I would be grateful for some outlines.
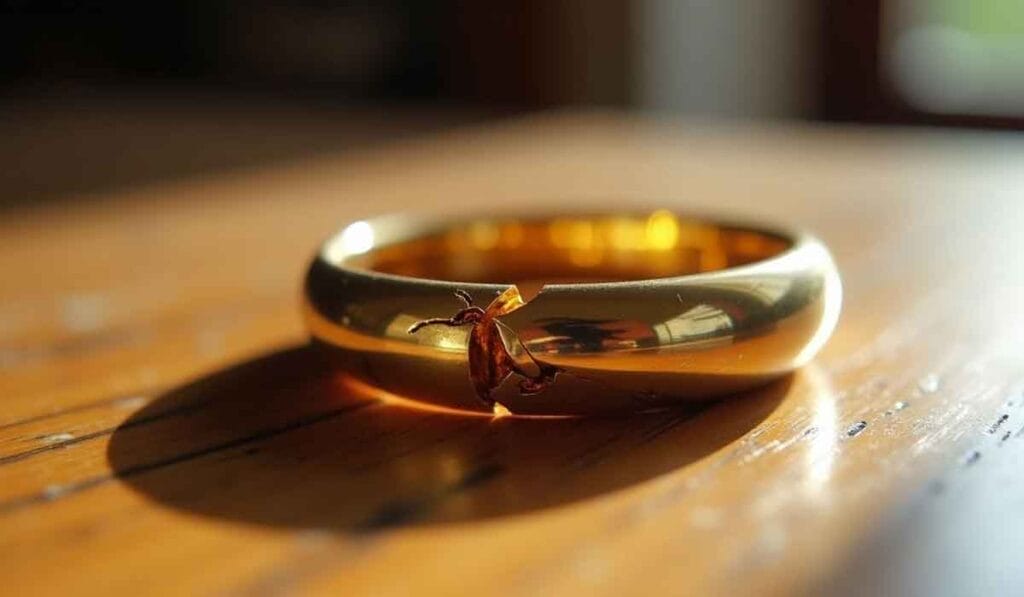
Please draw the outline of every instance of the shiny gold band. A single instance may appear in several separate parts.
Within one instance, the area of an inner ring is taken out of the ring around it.
[[[841,284],[828,250],[810,235],[687,219],[662,210],[647,214],[478,219],[461,222],[402,217],[355,222],[325,244],[310,266],[305,288],[305,317],[313,338],[354,378],[401,397],[453,408],[486,411],[502,406],[516,414],[579,414],[647,410],[742,390],[781,376],[808,361],[826,341],[837,320],[841,302]]]

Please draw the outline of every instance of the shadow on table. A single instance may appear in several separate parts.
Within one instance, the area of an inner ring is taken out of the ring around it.
[[[118,479],[166,506],[205,515],[260,524],[364,532],[403,525],[462,522],[521,513],[573,503],[623,489],[684,467],[710,454],[751,430],[777,407],[791,383],[788,378],[767,387],[705,407],[616,418],[530,419],[465,416],[407,408],[360,389],[326,367],[309,347],[283,350],[218,372],[159,397],[120,426],[113,435],[107,454]]]

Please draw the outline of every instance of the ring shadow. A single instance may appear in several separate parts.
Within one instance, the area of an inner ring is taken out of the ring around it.
[[[360,533],[407,525],[460,523],[518,514],[570,504],[623,489],[686,467],[743,436],[774,411],[789,391],[791,376],[751,392],[702,406],[621,417],[557,418],[484,417],[410,408],[355,384],[327,366],[310,346],[286,349],[221,370],[156,398],[117,428],[109,444],[108,457],[115,476],[138,492],[168,507],[207,516],[272,526],[324,529]]]

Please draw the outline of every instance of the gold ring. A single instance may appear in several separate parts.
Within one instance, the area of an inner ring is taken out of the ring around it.
[[[325,243],[311,264],[305,283],[304,315],[313,340],[352,378],[393,395],[449,408],[537,415],[567,415],[650,410],[748,389],[787,374],[811,359],[827,340],[839,317],[842,290],[835,266],[826,246],[808,234],[686,217],[660,210],[649,213],[477,218],[454,222],[450,219],[400,216],[353,222]]]

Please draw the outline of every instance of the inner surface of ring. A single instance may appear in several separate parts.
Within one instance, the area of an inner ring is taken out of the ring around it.
[[[665,210],[642,215],[565,217],[544,220],[510,219],[478,220],[410,240],[376,247],[357,255],[349,254],[345,260],[347,266],[405,276],[465,282],[511,283],[528,286],[555,283],[614,281],[659,278],[718,270],[767,259],[786,250],[792,243],[783,237],[744,228],[722,226],[682,218]]]

